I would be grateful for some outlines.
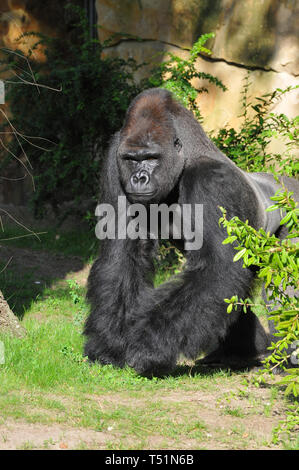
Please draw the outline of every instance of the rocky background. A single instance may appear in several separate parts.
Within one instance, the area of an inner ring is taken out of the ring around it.
[[[240,102],[243,80],[248,70],[252,71],[250,92],[252,96],[260,96],[278,87],[282,88],[298,83],[299,65],[298,42],[299,20],[299,0],[248,0],[244,1],[232,0],[94,0],[98,19],[100,39],[105,39],[115,33],[119,33],[112,47],[106,49],[106,53],[120,56],[124,58],[133,57],[139,62],[157,63],[164,58],[167,51],[172,51],[183,57],[202,33],[214,32],[217,36],[206,45],[213,51],[210,57],[200,57],[197,63],[200,70],[217,76],[227,87],[229,91],[223,92],[212,85],[208,87],[210,92],[200,96],[200,104],[206,130],[217,129],[226,125],[237,127],[241,108]],[[27,31],[40,31],[51,35],[68,33],[68,19],[63,8],[66,1],[53,0],[45,2],[38,0],[0,0],[0,46],[29,50],[31,38],[19,41],[20,34]],[[292,92],[278,105],[274,111],[283,112],[292,117],[298,113],[299,92]],[[21,196],[11,194],[12,200],[19,200]],[[81,2],[86,7],[93,3],[86,0]],[[37,60],[43,60],[43,55],[37,51]],[[151,66],[144,67],[143,74],[147,74]],[[3,184],[0,188],[3,194]],[[19,184],[17,191],[21,190]]]
[[[251,92],[253,96],[260,96],[278,87],[283,87],[298,83],[299,66],[298,41],[299,21],[299,2],[295,0],[157,0],[96,0],[98,22],[101,26],[100,37],[105,39],[113,33],[128,33],[141,38],[142,42],[120,36],[118,43],[113,47],[111,53],[126,57],[132,56],[139,61],[153,62],[159,60],[158,52],[172,51],[183,57],[202,33],[214,32],[217,36],[207,44],[212,51],[211,58],[202,57],[198,61],[198,68],[202,71],[211,73],[221,79],[228,89],[225,93],[213,86],[209,87],[209,94],[200,96],[200,104],[207,129],[216,129],[227,124],[235,127],[240,108],[240,94],[242,82],[248,70],[252,71],[252,84]],[[298,93],[293,93],[280,105],[279,110],[293,116],[298,112]]]

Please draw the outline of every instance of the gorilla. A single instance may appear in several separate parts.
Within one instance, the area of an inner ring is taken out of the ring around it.
[[[194,360],[204,354],[208,360],[224,363],[232,357],[242,364],[255,362],[264,356],[270,343],[270,338],[253,312],[238,310],[227,315],[224,299],[236,294],[240,298],[248,297],[255,275],[254,269],[242,268],[242,261],[233,262],[235,253],[234,246],[221,244],[227,234],[219,224],[220,206],[226,208],[228,218],[237,216],[257,229],[262,228],[283,238],[285,227],[280,226],[281,215],[279,211],[268,212],[264,210],[273,203],[270,199],[279,187],[272,175],[263,173],[248,174],[240,169],[213,144],[189,110],[184,108],[166,89],[149,89],[138,95],[129,106],[122,129],[113,136],[102,173],[101,186],[101,201],[111,204],[117,211],[118,196],[126,196],[129,205],[139,203],[148,208],[151,204],[203,204],[203,243],[199,250],[185,250],[185,240],[171,240],[185,255],[186,263],[182,273],[177,277],[155,288],[153,284],[154,272],[154,261],[160,241],[153,239],[106,239],[101,242],[100,256],[93,265],[89,276],[87,298],[91,308],[84,330],[86,336],[85,353],[90,360],[122,367],[126,364],[144,376],[165,375],[174,369],[180,356]],[[299,184],[295,179],[283,177],[284,185],[298,196]]]

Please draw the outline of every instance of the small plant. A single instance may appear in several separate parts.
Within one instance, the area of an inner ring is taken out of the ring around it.
[[[78,283],[74,280],[67,280],[67,282],[69,286],[69,290],[71,298],[74,304],[77,304],[81,302],[82,301],[82,297],[80,293],[79,292],[79,287]]]
[[[242,411],[240,407],[232,408],[234,407],[226,406],[223,411],[223,414],[229,415],[235,417],[243,418],[245,415],[243,411]]]
[[[157,267],[162,271],[163,271],[169,275],[178,274],[182,269],[185,262],[185,258],[181,252],[167,240],[163,240],[159,248],[159,252],[157,258]]]
[[[201,54],[211,55],[211,51],[203,46],[209,39],[214,37],[214,33],[203,34],[192,46],[188,59],[184,59],[170,52],[167,53],[169,60],[164,61],[153,70],[151,76],[148,80],[148,86],[165,88],[174,93],[184,106],[192,110],[196,118],[200,121],[202,120],[200,110],[196,102],[198,94],[209,91],[203,86],[197,87],[191,82],[195,79],[204,79],[220,88],[224,91],[227,89],[219,79],[210,74],[198,71],[195,66],[197,58]]]
[[[87,305],[86,305],[84,296],[80,291],[80,287],[77,282],[78,281],[72,280],[67,280],[67,282],[69,286],[69,293],[71,298],[73,302],[76,307],[73,319],[74,325],[80,329],[81,329],[86,318],[88,310]]]
[[[299,427],[299,410],[298,403],[294,403],[289,405],[288,410],[286,413],[286,418],[279,421],[278,425],[273,429],[272,436],[272,443],[276,444],[287,439],[291,444],[294,440],[293,435],[294,430],[298,431]],[[298,433],[297,435],[297,443],[298,441]],[[297,449],[298,451],[298,446]]]
[[[64,346],[60,351],[65,357],[78,364],[86,363],[88,360],[88,358],[83,356],[82,356],[81,352],[77,352],[73,350],[75,349],[69,346]]]

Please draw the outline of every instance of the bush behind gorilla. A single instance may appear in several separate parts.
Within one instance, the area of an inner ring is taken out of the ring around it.
[[[91,309],[84,331],[87,338],[85,352],[90,360],[122,367],[127,364],[140,373],[148,376],[165,374],[173,370],[180,355],[194,360],[203,352],[208,359],[226,364],[233,358],[242,365],[259,360],[266,352],[270,339],[255,315],[250,310],[245,314],[240,310],[227,314],[224,299],[236,294],[240,298],[248,297],[254,276],[254,269],[242,269],[242,261],[232,262],[235,252],[232,245],[221,245],[226,234],[218,222],[221,215],[219,206],[226,208],[228,217],[237,216],[257,229],[261,227],[282,237],[280,211],[266,212],[266,208],[273,203],[269,198],[280,188],[272,176],[265,173],[248,174],[242,171],[211,142],[191,113],[178,103],[168,91],[160,89],[150,89],[138,95],[129,107],[123,127],[112,139],[101,179],[101,202],[109,203],[117,210],[118,196],[126,196],[129,203],[154,204],[203,204],[203,244],[200,250],[185,251],[186,265],[180,276],[156,288],[153,287],[154,269],[153,259],[156,255],[159,241],[154,240],[108,239],[101,241],[101,251],[90,272],[87,296]],[[299,185],[296,180],[282,177],[284,184],[298,199]],[[184,250],[184,240],[173,240],[180,250]]]

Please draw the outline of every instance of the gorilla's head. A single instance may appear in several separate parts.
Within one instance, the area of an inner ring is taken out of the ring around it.
[[[176,184],[183,170],[184,164],[182,145],[176,134],[172,118],[171,111],[175,112],[176,103],[172,99],[171,94],[165,90],[151,89],[141,94],[132,103],[128,110],[123,128],[120,133],[120,143],[117,154],[118,165],[122,187],[130,202],[149,203],[157,203],[165,200]]]

